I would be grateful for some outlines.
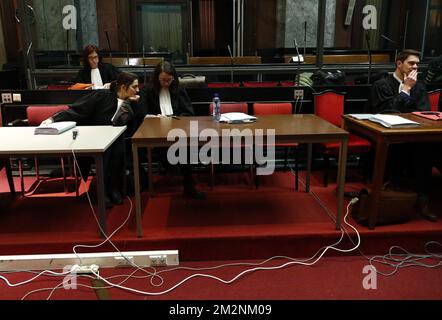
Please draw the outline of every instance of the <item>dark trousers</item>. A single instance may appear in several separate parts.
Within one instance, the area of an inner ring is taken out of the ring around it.
[[[103,156],[104,179],[105,187],[105,191],[108,196],[114,191],[122,192],[123,184],[123,177],[125,166],[125,154],[124,139],[120,137],[107,149]],[[82,178],[86,181],[90,174],[91,164],[93,163],[94,159],[90,157],[78,157],[78,164],[80,168]]]
[[[193,179],[192,172],[192,166],[190,163],[190,159],[188,159],[188,164],[179,164],[177,165],[183,177],[183,185],[185,189],[189,189],[194,188],[195,183]],[[155,151],[155,155],[158,159],[159,162],[166,171],[170,169],[171,166],[167,158],[167,153],[168,149],[166,148],[156,148]],[[190,154],[188,151],[188,155]]]
[[[386,174],[388,178],[395,183],[402,184],[400,183],[407,179],[411,179],[412,183],[415,187],[417,194],[421,196],[425,196],[429,194],[431,187],[432,165],[432,159],[433,149],[432,144],[422,143],[416,143],[414,144],[400,144],[390,146],[390,150],[387,165]]]

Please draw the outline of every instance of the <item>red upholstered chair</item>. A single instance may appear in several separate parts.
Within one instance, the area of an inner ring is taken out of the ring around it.
[[[223,88],[240,87],[241,85],[241,83],[237,82],[211,82],[213,83],[208,83],[208,88]]]
[[[220,109],[221,114],[225,113],[238,112],[248,114],[248,104],[246,103],[221,103],[221,111]],[[211,188],[213,188],[214,184],[214,165],[212,162],[211,167]],[[236,148],[241,148],[250,147],[243,144],[239,146],[232,145],[234,146],[231,147]],[[213,104],[211,104],[210,107],[210,114],[214,113],[213,112]],[[250,166],[251,173],[253,176],[253,165]]]
[[[255,103],[253,106],[253,111],[255,116],[266,115],[282,115],[287,114],[289,115],[293,113],[293,108],[291,103]],[[288,166],[288,158],[289,150],[293,149],[295,157],[295,166],[296,182],[295,189],[297,190],[299,189],[298,168],[298,161],[297,156],[296,149],[299,145],[296,143],[276,143],[275,147],[285,147],[284,168],[284,172]],[[256,184],[257,189],[258,187],[258,176],[255,180]]]
[[[296,86],[296,82],[294,81],[281,81],[280,83],[282,87],[292,87]]]
[[[431,111],[439,111],[440,101],[440,96],[442,89],[438,89],[430,92],[428,92],[428,95],[430,103]]]
[[[63,110],[67,110],[70,108],[66,105],[51,105],[49,106],[30,106],[26,108],[27,115],[28,125],[32,127],[35,126],[40,126],[41,122],[49,118],[58,112]],[[67,185],[65,169],[65,161],[64,157],[61,157],[61,167],[63,175],[65,192],[67,192]],[[39,171],[38,161],[35,156],[35,169],[37,181],[40,182],[44,180],[40,178]],[[73,168],[75,180],[76,193],[78,197],[78,188],[77,183],[78,181],[77,176],[76,167],[74,164]],[[24,187],[23,174],[20,163],[19,164],[20,175],[21,181],[22,192],[24,195]]]
[[[248,82],[244,82],[244,87],[250,87],[248,88],[255,87],[274,87],[278,86],[278,82],[276,81],[272,81],[256,82],[250,81]]]
[[[314,93],[314,100],[315,114],[320,117],[336,126],[341,127],[342,123],[342,118],[344,111],[345,93],[339,93],[332,90],[327,90],[320,93]],[[322,143],[318,144],[319,150],[324,156],[325,164],[324,187],[328,187],[328,178],[329,160],[331,156],[336,156],[339,154],[340,142],[329,142],[327,143]],[[348,143],[348,153],[358,154],[367,153],[371,150],[371,143],[367,140],[350,133]]]
[[[222,114],[224,113],[239,112],[243,113],[248,114],[248,104],[246,103],[221,103],[221,110],[220,110]],[[214,113],[213,112],[213,104],[210,104],[210,114]]]

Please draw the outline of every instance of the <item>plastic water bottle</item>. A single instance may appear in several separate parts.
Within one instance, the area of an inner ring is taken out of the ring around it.
[[[221,117],[221,109],[220,111],[221,105],[221,103],[218,92],[214,94],[213,103],[213,117],[215,121],[219,122]]]

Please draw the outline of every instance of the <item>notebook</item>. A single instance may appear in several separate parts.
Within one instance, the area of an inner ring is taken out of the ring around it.
[[[244,113],[234,112],[230,113],[225,113],[221,115],[220,122],[235,123],[248,123],[256,121],[257,118],[253,116],[248,115]]]
[[[66,122],[56,122],[49,125],[42,125],[38,127],[35,128],[34,134],[37,135],[57,135],[62,133],[75,127],[76,126],[76,122],[68,121],[64,121]]]
[[[420,125],[419,123],[402,117],[397,115],[377,114],[348,114],[349,116],[359,120],[367,120],[378,123],[388,128],[394,128],[416,126]]]
[[[424,111],[422,112],[413,112],[413,114],[414,114],[421,117],[432,120],[442,120],[442,112],[434,111]]]
[[[421,125],[420,124],[420,123],[404,118],[400,116],[394,115],[377,114],[367,120],[378,123],[388,128],[389,128],[412,127]]]

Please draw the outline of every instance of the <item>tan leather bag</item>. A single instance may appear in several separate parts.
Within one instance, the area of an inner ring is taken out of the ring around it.
[[[410,220],[416,213],[416,208],[417,194],[414,192],[406,190],[396,190],[386,189],[381,192],[380,208],[375,225],[382,225],[400,223]],[[354,206],[352,210],[352,216],[355,221],[362,225],[367,226],[371,212],[369,211],[373,200],[371,189],[362,189],[359,194],[359,201]]]

